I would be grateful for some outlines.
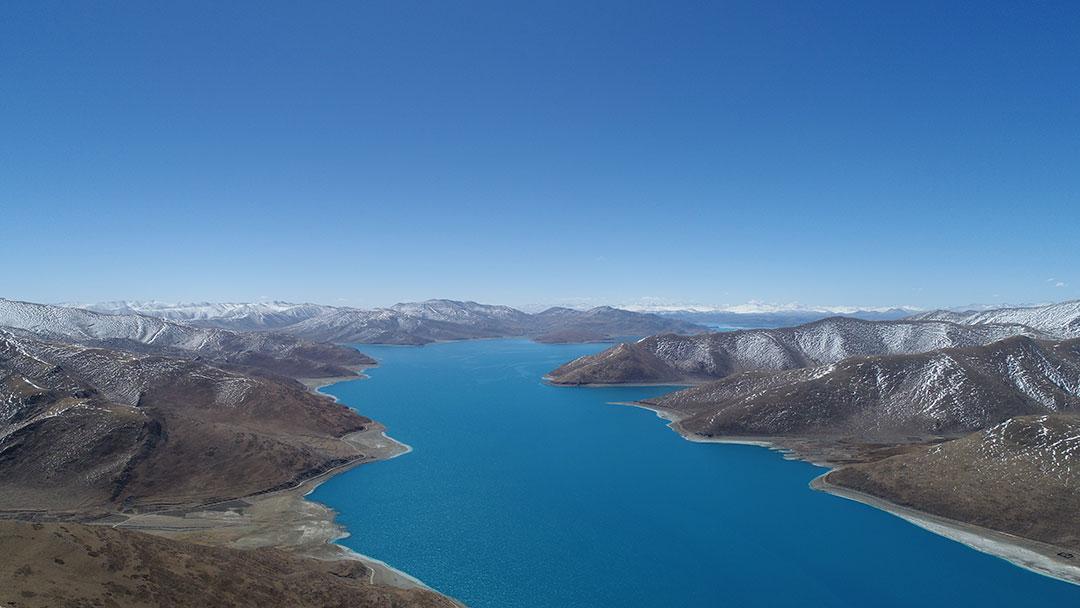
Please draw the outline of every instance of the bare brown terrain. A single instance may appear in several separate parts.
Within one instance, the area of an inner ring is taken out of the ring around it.
[[[0,330],[0,541],[0,606],[452,606],[457,604],[380,564],[366,562],[330,543],[340,537],[329,510],[303,499],[303,494],[328,475],[353,465],[400,453],[402,447],[383,435],[381,426],[299,382],[264,370],[246,371],[236,365],[213,365],[197,360],[75,344]]]
[[[10,335],[0,338],[0,371],[6,395],[0,434],[0,510],[86,513],[95,510],[146,510],[168,505],[200,503],[285,487],[360,456],[355,447],[339,439],[346,434],[363,429],[370,421],[331,399],[308,392],[302,384],[227,371],[195,361],[154,356],[140,356],[109,350],[53,343]]]
[[[232,608],[276,606],[334,608],[429,608],[455,606],[450,600],[424,589],[402,589],[370,583],[372,571],[356,560],[322,560],[303,558],[275,549],[238,550],[179,541],[137,532],[71,523],[37,523],[0,521],[0,605],[13,608],[186,608],[225,607]]]
[[[987,430],[973,433],[962,438],[871,462],[844,467],[828,473],[823,480],[830,484],[876,496],[894,504],[1061,547],[1065,554],[1080,554],[1080,469],[1076,464],[1080,451],[1080,416],[1066,414],[1012,418]]]

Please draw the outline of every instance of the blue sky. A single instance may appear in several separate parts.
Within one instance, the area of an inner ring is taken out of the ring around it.
[[[1073,2],[409,2],[213,3],[9,2],[0,7],[0,211],[5,282],[0,295],[43,301],[113,299],[222,300],[285,299],[372,306],[431,296],[516,304],[659,301],[731,304],[748,301],[931,306],[986,302],[1041,302],[1080,297],[1080,8]]]

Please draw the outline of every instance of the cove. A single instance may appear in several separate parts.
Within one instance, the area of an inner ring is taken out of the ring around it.
[[[825,470],[760,447],[693,443],[683,439],[648,410],[609,404],[640,399],[670,391],[671,387],[564,388],[545,385],[542,375],[567,360],[602,349],[604,345],[544,345],[522,340],[491,340],[408,347],[361,346],[381,363],[363,379],[336,384],[323,390],[387,426],[389,435],[414,449],[401,457],[355,468],[326,481],[309,498],[333,507],[351,535],[339,542],[355,551],[380,559],[474,608],[762,606],[973,606],[1078,605],[1080,587],[1032,573],[935,535],[870,507],[811,490],[806,484]]]

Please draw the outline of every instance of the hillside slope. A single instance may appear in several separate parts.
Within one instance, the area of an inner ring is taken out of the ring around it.
[[[0,520],[0,605],[21,608],[48,608],[93,606],[135,608],[201,608],[210,607],[259,608],[276,605],[303,608],[430,608],[456,606],[453,602],[430,591],[418,589],[405,590],[369,583],[370,571],[357,561],[330,561],[302,558],[272,549],[242,550],[200,545],[101,526],[86,526],[72,523],[36,524]]]
[[[1077,410],[1080,405],[1080,340],[1053,342],[1015,337],[984,346],[961,349],[944,349],[921,354],[851,358],[825,366],[774,373],[743,373],[646,401],[647,405],[672,413],[678,419],[677,428],[683,432],[704,437],[731,437],[840,439],[865,443],[888,443],[956,436],[992,426],[1015,416]]]
[[[185,359],[140,355],[76,345],[54,343],[0,331],[0,509],[81,511],[148,508],[159,504],[191,504],[238,496],[285,486],[360,456],[356,448],[339,438],[371,422],[328,398],[310,393],[297,383],[241,374]]]
[[[802,368],[837,362],[850,357],[859,356],[920,353],[936,349],[982,345],[1014,335],[1041,336],[1039,332],[1021,325],[996,325],[964,326],[942,321],[868,321],[850,318],[836,317],[791,328],[749,330],[701,334],[692,336],[662,335],[649,337],[634,343],[621,344],[596,354],[579,358],[551,371],[548,379],[557,384],[672,383],[709,381],[745,371],[776,371]]]
[[[845,467],[831,472],[824,477],[825,484],[877,497],[896,505],[1046,543],[1064,549],[1053,556],[1075,567],[1080,566],[1080,470],[1080,416],[1053,414],[1012,418],[994,426],[953,441],[873,462]]]
[[[1053,304],[1030,307],[1001,308],[979,311],[958,312],[943,310],[932,311],[915,315],[909,318],[919,320],[939,320],[972,325],[1000,324],[1004,323],[1026,325],[1056,338],[1071,338],[1080,337],[1080,299]]]
[[[308,378],[354,375],[356,368],[373,364],[373,360],[353,349],[329,344],[312,342],[276,333],[242,333],[213,328],[196,327],[139,314],[105,314],[82,309],[30,303],[0,298],[0,326],[24,331],[43,338],[142,353],[151,353],[180,357],[197,357],[214,363],[254,368],[291,377]]]

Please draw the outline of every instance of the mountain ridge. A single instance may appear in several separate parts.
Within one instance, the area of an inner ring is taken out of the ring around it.
[[[839,440],[864,443],[900,443],[955,437],[995,425],[1012,417],[1080,410],[1080,339],[1058,342],[1016,336],[983,346],[938,349],[924,353],[854,357],[822,366],[776,372],[746,372],[644,401],[645,405],[675,414],[679,431],[706,437],[745,437]]]
[[[965,311],[935,310],[917,314],[908,318],[915,320],[941,320],[970,325],[980,325],[1006,323],[1016,323],[1026,325],[1049,335],[1060,338],[1071,338],[1080,337],[1080,299],[1049,304],[1032,306],[997,308]]]
[[[0,298],[0,326],[34,335],[42,338],[140,353],[153,353],[177,357],[199,357],[219,364],[259,370],[295,378],[312,378],[356,375],[356,369],[374,364],[374,360],[353,349],[325,343],[320,343],[274,332],[239,332],[217,328],[199,327],[145,315],[128,313],[108,314],[83,309],[33,303]]]
[[[588,355],[567,363],[549,373],[548,380],[557,384],[672,383],[710,381],[743,371],[780,371],[837,362],[852,356],[886,354],[906,354],[930,351],[939,348],[985,344],[1014,335],[1044,336],[1040,332],[1021,325],[998,325],[966,326],[944,321],[923,320],[869,321],[844,317],[834,317],[790,328],[741,330],[729,332],[714,332],[689,336],[663,335],[648,337],[633,343],[624,343],[593,355]]]
[[[508,306],[444,299],[433,299],[420,302],[400,303],[385,308],[367,309],[310,304],[292,304],[280,302],[265,304],[210,304],[167,306],[130,303],[99,303],[89,307],[100,312],[137,310],[144,314],[181,317],[190,324],[232,330],[255,331],[271,330],[309,340],[339,343],[378,343],[408,345],[421,345],[439,341],[509,337],[527,337],[546,342],[569,341],[594,341],[664,332],[696,333],[707,330],[702,326],[680,320],[604,306],[583,310],[554,307],[537,313],[527,313]]]

